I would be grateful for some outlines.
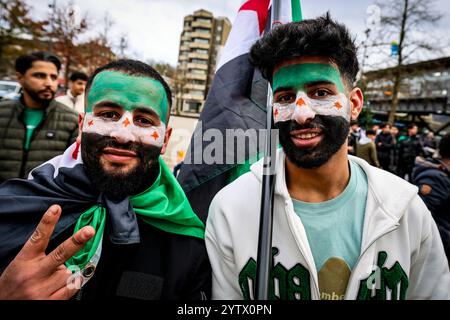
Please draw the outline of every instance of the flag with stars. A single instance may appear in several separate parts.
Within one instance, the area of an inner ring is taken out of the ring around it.
[[[247,0],[242,3],[218,63],[214,79],[189,148],[179,174],[178,179],[186,194],[194,210],[202,220],[206,221],[209,205],[215,195],[219,190],[239,176],[249,170],[250,164],[258,159],[259,155],[263,152],[262,147],[264,142],[259,141],[259,135],[247,137],[245,148],[236,148],[236,139],[227,143],[226,134],[226,129],[266,129],[266,105],[268,84],[262,77],[260,73],[251,66],[249,60],[249,53],[251,46],[271,27],[270,16],[271,0]],[[204,132],[209,129],[219,129],[223,134],[223,159],[212,164],[198,163],[194,160],[203,159],[203,153],[210,144],[218,141],[203,141],[202,137]],[[301,20],[300,0],[280,0],[279,5],[279,23]],[[242,158],[247,159],[246,163],[226,162],[226,156],[233,154],[235,160]],[[195,142],[196,137],[202,139],[201,143]],[[258,147],[249,147],[251,145]]]

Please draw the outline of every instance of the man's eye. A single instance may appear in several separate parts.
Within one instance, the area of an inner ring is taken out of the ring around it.
[[[294,102],[295,98],[295,95],[293,94],[283,94],[279,95],[275,98],[275,102],[279,103],[286,104]]]
[[[152,126],[156,125],[153,123],[155,122],[150,119],[143,117],[137,117],[134,119],[134,123],[138,124],[138,125],[146,127]]]
[[[117,120],[121,117],[120,116],[117,112],[111,111],[107,111],[109,112],[104,112],[99,115],[101,117],[106,119]]]
[[[322,98],[327,97],[332,94],[327,90],[321,89],[317,90],[313,93],[313,98]]]

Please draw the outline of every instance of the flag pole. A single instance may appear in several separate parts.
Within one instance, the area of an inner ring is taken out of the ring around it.
[[[273,200],[276,176],[275,166],[276,162],[276,146],[277,144],[276,137],[272,136],[272,90],[269,82],[268,89],[266,110],[267,110],[266,136],[264,157],[261,202],[260,219],[258,242],[257,264],[256,271],[256,279],[255,300],[268,300],[268,296],[270,281],[270,272],[272,268],[272,258],[271,253],[272,243],[273,209]],[[271,28],[273,28],[279,17],[279,5],[278,0],[272,0],[271,11]],[[271,148],[274,144],[275,148]]]

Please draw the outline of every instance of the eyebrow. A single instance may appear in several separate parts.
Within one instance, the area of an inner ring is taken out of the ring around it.
[[[103,107],[107,107],[119,109],[123,109],[124,108],[120,105],[114,102],[110,101],[101,101],[93,106],[93,108]]]
[[[311,87],[321,85],[337,85],[333,82],[328,80],[318,80],[316,81],[310,82],[306,84],[306,87]]]

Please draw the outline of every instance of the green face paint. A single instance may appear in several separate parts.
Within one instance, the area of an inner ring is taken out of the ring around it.
[[[166,124],[168,112],[168,100],[164,88],[160,82],[154,79],[146,77],[128,75],[118,71],[107,70],[96,75],[88,94],[87,101],[87,112],[93,112],[93,107],[101,102],[106,101],[112,102],[121,106],[126,110],[131,112],[137,108],[148,108],[153,110],[159,115],[162,122]]]
[[[281,67],[280,69],[276,71],[273,77],[273,89],[274,93],[278,88],[292,88],[306,92],[306,85],[310,84],[314,82],[323,81],[330,82],[336,85],[339,92],[341,93],[345,93],[345,88],[341,79],[340,72],[335,68],[329,64],[315,63],[302,63],[298,64],[294,64]]]

